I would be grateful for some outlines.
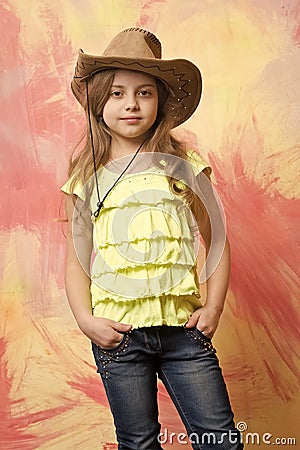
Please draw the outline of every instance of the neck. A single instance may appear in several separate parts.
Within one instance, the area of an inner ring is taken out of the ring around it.
[[[110,155],[111,159],[121,158],[122,157],[130,155],[135,153],[138,148],[142,143],[144,141],[145,137],[139,137],[135,139],[123,139],[119,137],[115,137],[113,136],[111,143],[110,151]]]

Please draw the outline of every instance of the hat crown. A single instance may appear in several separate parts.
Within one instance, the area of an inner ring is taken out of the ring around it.
[[[105,50],[102,56],[109,56],[128,57],[136,59],[139,58],[150,58],[161,59],[161,44],[154,34],[146,30],[139,28],[129,28],[124,30],[114,37]]]

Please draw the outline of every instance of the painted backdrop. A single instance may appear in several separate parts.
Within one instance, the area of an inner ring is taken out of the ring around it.
[[[1,103],[1,231],[0,402],[0,449],[67,449],[116,449],[112,420],[92,358],[89,342],[79,331],[69,311],[63,285],[64,257],[64,226],[58,219],[64,217],[59,187],[66,179],[67,162],[72,146],[79,136],[83,122],[82,113],[69,89],[78,47],[97,55],[116,33],[129,26],[140,26],[150,29],[163,41],[164,58],[185,57],[192,60],[201,68],[204,80],[203,98],[197,111],[179,132],[212,164],[215,184],[224,204],[232,250],[232,277],[225,310],[215,340],[239,426],[242,431],[256,433],[256,445],[248,444],[250,448],[264,448],[263,433],[271,433],[270,444],[277,438],[296,437],[300,446],[298,418],[300,406],[299,383],[300,376],[299,353],[300,314],[299,309],[299,249],[297,245],[297,220],[299,213],[300,85],[300,2],[296,0],[84,0],[1,0],[1,25],[0,87]],[[169,435],[184,430],[164,390],[160,385],[159,397],[163,430],[168,430],[166,449],[188,448]]]

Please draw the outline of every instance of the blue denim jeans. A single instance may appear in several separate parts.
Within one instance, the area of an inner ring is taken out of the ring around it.
[[[210,449],[235,450],[243,448],[238,430],[234,426],[233,416],[226,387],[212,341],[198,330],[179,327],[162,326],[136,329],[124,334],[122,341],[115,349],[104,350],[92,343],[93,351],[98,370],[101,375],[114,419],[119,450],[154,450],[163,448],[161,444],[169,442],[166,430],[161,431],[158,419],[157,388],[157,376],[161,379],[177,409],[186,429],[185,446],[189,441],[194,449],[208,450]],[[176,442],[176,437],[172,436],[173,442]]]

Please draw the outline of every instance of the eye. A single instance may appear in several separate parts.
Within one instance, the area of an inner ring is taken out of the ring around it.
[[[111,96],[116,97],[121,97],[122,93],[121,91],[116,90],[111,92]]]
[[[152,92],[148,90],[144,90],[146,89],[139,91],[139,95],[142,96],[151,96],[152,94]]]

